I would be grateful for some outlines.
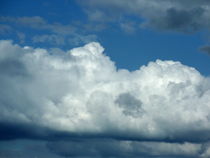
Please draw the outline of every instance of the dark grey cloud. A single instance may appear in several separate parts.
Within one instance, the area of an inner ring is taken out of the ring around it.
[[[11,77],[18,76],[23,76],[27,75],[27,70],[24,64],[21,62],[17,60],[11,59],[5,59],[7,60],[0,61],[0,68],[1,74],[0,76],[5,75],[7,75]]]
[[[203,27],[199,20],[200,20],[205,12],[203,8],[195,8],[188,10],[183,10],[185,9],[179,10],[178,10],[175,8],[171,8],[166,10],[166,15],[159,19],[153,19],[151,20],[149,25],[152,26],[154,26],[161,30],[171,30],[183,32],[190,33],[200,30]]]
[[[18,123],[4,122],[0,122],[0,158],[25,158],[29,157],[52,158],[70,157],[75,158],[81,157],[90,158],[104,158],[109,157],[122,158],[126,157],[141,158],[196,158],[208,158],[208,153],[209,147],[208,143],[181,143],[158,142],[133,140],[129,140],[114,139],[110,137],[99,136],[95,135],[93,137],[89,136],[83,136],[80,134],[77,135],[73,134],[72,135],[67,132],[63,132],[55,131],[40,126],[28,124]],[[206,154],[207,156],[201,156]]]
[[[204,156],[209,148],[209,144],[189,144],[191,143],[176,144],[149,142],[124,141],[118,141],[110,139],[76,139],[68,141],[65,140],[55,141],[31,140],[21,139],[16,140],[6,141],[0,141],[0,158],[25,158],[29,157],[48,158],[65,158],[69,157],[76,158],[111,158],[125,158],[129,157],[136,158],[194,158],[208,158]]]
[[[201,51],[206,53],[210,55],[210,46],[208,45],[201,47],[200,50]]]
[[[22,123],[15,122],[1,121],[0,124],[0,141],[6,140],[21,139],[35,139],[46,140],[51,138],[54,132],[47,128],[43,127],[33,124],[33,125],[25,123],[20,122]]]
[[[15,139],[17,140],[4,141],[0,141],[0,158],[38,158],[64,158],[62,157],[57,155],[53,153],[48,149],[46,145],[48,143],[45,141],[38,140],[20,139]]]
[[[119,95],[115,102],[122,108],[123,108],[123,112],[126,116],[127,115],[135,117],[141,117],[141,115],[143,115],[142,103],[141,100],[136,99],[135,97],[128,93],[124,93]]]
[[[198,158],[203,157],[202,155],[207,151],[208,145],[194,144],[185,143],[181,144],[173,143],[172,144],[168,143],[149,142],[127,141],[120,141],[109,139],[81,139],[83,140],[78,139],[73,141],[66,141],[48,142],[47,147],[54,153],[61,156],[68,157],[85,157],[104,158],[108,157],[109,158],[113,157],[118,158],[118,157],[123,158],[129,157],[136,158]]]
[[[82,1],[78,0],[79,4],[83,6],[90,19],[97,21],[114,21],[112,22],[120,21],[120,19],[127,18],[126,16],[132,16],[139,17],[139,24],[143,27],[150,27],[161,30],[168,30],[182,32],[193,32],[205,29],[210,29],[210,24],[209,20],[210,16],[210,11],[209,7],[210,5],[209,1],[183,0],[178,0],[174,1],[166,0],[161,1],[157,0],[153,0],[149,1],[145,0],[136,0],[132,1],[126,0],[109,0],[105,1],[101,0],[92,0]],[[135,26],[138,27],[138,25]]]

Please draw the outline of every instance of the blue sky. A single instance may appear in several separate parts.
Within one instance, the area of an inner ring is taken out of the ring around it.
[[[67,50],[76,46],[80,46],[91,41],[98,41],[106,48],[105,53],[114,60],[119,68],[127,68],[131,70],[137,69],[141,66],[157,59],[181,61],[184,64],[195,67],[197,69],[204,75],[209,75],[210,71],[209,69],[210,65],[208,53],[203,53],[200,48],[209,44],[208,26],[201,27],[189,33],[187,29],[190,28],[190,24],[185,26],[184,30],[179,30],[178,26],[175,28],[157,28],[157,26],[140,27],[141,24],[148,20],[148,19],[135,13],[124,13],[123,7],[121,11],[115,11],[115,5],[106,7],[110,9],[105,9],[98,4],[94,6],[94,1],[89,2],[93,4],[91,7],[82,1],[67,0],[61,2],[56,0],[54,1],[29,1],[23,0],[19,1],[12,0],[8,1],[2,1],[0,13],[2,17],[13,18],[13,20],[1,20],[1,24],[10,26],[12,30],[8,30],[2,28],[1,35],[0,35],[2,39],[11,39],[16,43],[37,47],[49,48],[54,47],[62,48]],[[109,19],[106,17],[100,17],[96,19],[91,18],[91,14],[92,10],[103,8],[103,13],[109,15]],[[15,19],[25,17],[26,19],[21,22],[15,22]],[[62,32],[60,30],[56,31],[56,24],[66,31]],[[39,20],[33,20],[34,17],[39,18]],[[52,25],[47,28],[43,25]],[[38,24],[41,21],[45,22]]]
[[[0,158],[124,158],[210,158],[210,77],[210,38],[209,34],[210,26],[210,0],[199,1],[195,0],[62,0],[2,0],[0,4],[0,114]]]

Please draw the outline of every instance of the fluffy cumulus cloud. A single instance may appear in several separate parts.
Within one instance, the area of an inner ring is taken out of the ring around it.
[[[196,1],[198,0],[178,0],[174,1],[168,0],[149,0],[151,1],[143,0],[105,0],[107,1],[99,0],[90,0],[84,1],[78,0],[78,2],[84,6],[85,10],[89,16],[93,20],[102,21],[105,19],[111,21],[117,18],[121,19],[125,15],[134,15],[144,19],[144,22],[140,25],[144,27],[147,26],[162,30],[169,30],[185,32],[193,32],[202,29],[210,29],[209,17],[210,19],[210,4],[208,0]]]
[[[210,136],[210,79],[201,75],[196,69],[182,64],[180,62],[155,60],[155,62],[151,62],[135,71],[129,71],[125,69],[117,69],[113,61],[103,53],[104,49],[99,43],[90,43],[82,47],[75,48],[66,52],[59,49],[44,49],[28,47],[29,46],[21,47],[9,41],[0,41],[0,105],[1,109],[0,114],[0,131],[4,134],[0,139],[27,138],[37,138],[47,140],[62,138],[60,142],[50,142],[47,147],[56,153],[65,156],[88,156],[121,157],[130,155],[135,156],[135,154],[140,155],[159,157],[163,156],[208,157],[210,152],[208,143]],[[61,141],[66,138],[69,141]],[[78,150],[83,149],[84,153]],[[75,147],[74,151],[71,147]]]

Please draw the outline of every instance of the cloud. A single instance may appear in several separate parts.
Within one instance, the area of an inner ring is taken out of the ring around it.
[[[1,24],[0,25],[0,34],[3,34],[10,33],[12,29],[9,25]]]
[[[16,30],[16,32],[14,32],[18,38],[21,44],[25,43],[25,39],[30,35],[31,36],[27,40],[33,43],[39,43],[45,44],[51,46],[55,45],[58,46],[66,46],[70,44],[73,45],[85,44],[89,42],[95,41],[97,40],[97,36],[95,34],[91,33],[90,28],[85,28],[89,25],[74,22],[66,24],[58,23],[59,22],[51,23],[47,21],[43,18],[39,16],[35,16],[29,17],[25,16],[21,17],[3,16],[0,16],[0,29],[0,33],[4,33],[4,34],[9,36],[11,32],[11,30]],[[93,29],[98,29],[102,28],[102,25],[98,25],[94,26],[89,26]],[[22,30],[24,27],[24,31]],[[30,33],[27,32],[30,31]]]
[[[99,134],[127,139],[130,138],[149,140],[188,141],[206,141],[210,138],[209,131],[209,103],[210,83],[209,78],[203,76],[193,68],[183,65],[179,62],[158,60],[155,62],[150,62],[147,66],[143,66],[138,70],[132,72],[122,69],[117,70],[113,61],[103,54],[103,48],[97,43],[92,43],[88,44],[83,47],[75,48],[65,53],[56,54],[49,50],[26,47],[21,47],[17,45],[13,45],[10,41],[0,41],[0,63],[2,71],[0,79],[1,86],[5,90],[1,91],[0,98],[1,104],[1,121],[9,121],[16,120],[16,122],[35,124],[56,130],[95,135]],[[196,136],[191,136],[196,133]]]
[[[33,40],[34,43],[43,43],[47,42],[48,43],[52,43],[54,45],[64,45],[65,43],[65,41],[63,37],[62,36],[54,35],[38,35],[34,36],[32,40]]]
[[[136,31],[135,24],[136,23],[130,22],[124,22],[120,23],[120,26],[123,31],[130,34],[134,33]]]
[[[55,25],[51,24],[48,24],[46,20],[45,20],[41,17],[37,16],[29,17],[26,16],[22,17],[3,16],[2,17],[1,15],[0,20],[2,23],[6,23],[10,24],[10,23],[23,26],[30,28],[37,29],[41,29],[39,30],[46,29],[50,29],[52,31],[56,32],[56,26],[59,26],[59,24]]]
[[[209,77],[202,76],[198,71],[193,68],[174,61],[165,61],[157,60],[141,67],[135,71],[129,71],[125,69],[117,69],[113,61],[103,53],[104,49],[99,43],[94,42],[65,52],[60,49],[46,49],[27,47],[29,46],[22,47],[9,41],[2,40],[0,43],[0,86],[2,90],[0,92],[0,118],[1,140],[16,139],[29,139],[49,141],[48,148],[52,150],[57,154],[63,156],[74,156],[117,157],[135,156],[152,157],[208,157],[209,153],[210,125],[210,114],[209,110],[210,106],[210,81]]]
[[[201,46],[200,51],[204,52],[208,54],[210,54],[210,46],[207,45],[202,47]]]
[[[78,0],[79,4],[83,6],[90,19],[97,21],[116,21],[116,19],[122,19],[122,17],[131,16],[139,17],[140,21],[142,27],[150,27],[161,30],[169,30],[181,32],[193,32],[204,29],[209,29],[210,27],[209,19],[210,11],[210,3],[206,0],[202,1],[198,1],[194,0],[193,1],[185,0],[177,0],[173,2],[169,0],[159,1],[153,0],[149,1],[145,0],[133,0],[135,1],[123,0],[124,1],[118,0],[113,1],[111,0],[104,1],[102,0],[92,0],[84,1]]]
[[[26,158],[30,157],[37,158],[61,158],[63,157],[54,154],[49,151],[46,147],[47,142],[43,141],[35,140],[37,141],[31,140],[13,140],[11,141],[0,141],[0,157],[3,158]]]
[[[21,44],[25,43],[25,37],[26,37],[24,33],[20,32],[17,32],[17,35],[19,39],[20,43],[23,43]]]
[[[175,8],[171,8],[167,10],[165,16],[160,19],[152,19],[149,23],[143,24],[145,25],[149,25],[157,27],[158,29],[165,30],[173,30],[183,32],[194,32],[199,30],[205,28],[203,22],[199,21],[202,17],[205,11],[203,8],[194,8],[190,10],[180,9],[180,10]],[[210,25],[209,24],[205,27],[209,28]]]
[[[75,34],[73,38],[69,38],[68,41],[69,43],[77,46],[80,45],[81,42],[86,44],[92,42],[93,41],[97,41],[98,39],[98,37],[97,36],[93,34],[85,35]]]
[[[141,100],[136,99],[136,98],[128,93],[123,93],[122,95],[121,93],[115,101],[115,103],[116,103],[123,109],[123,113],[126,115],[130,115],[134,117],[137,116],[135,117],[140,117],[142,112],[143,115],[142,106],[141,108],[142,104]]]
[[[51,141],[18,139],[19,140],[4,141],[0,141],[0,157],[9,158],[25,158],[29,157],[52,158],[75,157],[79,157],[92,158],[90,157],[99,158],[107,157],[124,158],[128,157],[137,158],[173,158],[208,158],[209,154],[209,143],[202,144],[186,143],[176,143],[154,142],[145,142],[131,141],[127,141],[108,139],[77,139],[57,141]]]
[[[102,140],[95,139],[91,140],[86,140],[82,139],[84,140],[77,140],[69,142],[70,141],[64,141],[52,142],[48,143],[47,147],[53,152],[61,156],[84,157],[122,157],[147,158],[151,157],[158,158],[164,157],[165,158],[178,157],[182,158],[187,157],[196,158],[201,157],[202,150],[203,146],[200,144],[185,143],[181,144],[175,143],[169,143],[147,142],[125,141],[120,141],[108,139]]]

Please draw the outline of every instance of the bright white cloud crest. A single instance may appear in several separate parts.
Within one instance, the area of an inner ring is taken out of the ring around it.
[[[185,140],[192,141],[209,139],[210,123],[210,82],[209,78],[203,76],[193,68],[183,65],[179,62],[158,60],[154,62],[150,62],[147,66],[143,66],[138,70],[130,72],[124,69],[117,69],[112,61],[104,54],[102,46],[98,43],[93,42],[81,47],[65,52],[59,49],[53,49],[49,50],[26,47],[23,48],[8,41],[0,41],[0,63],[1,71],[0,78],[1,90],[0,95],[1,117],[1,121],[8,121],[15,120],[18,122],[27,122],[45,126],[58,130],[88,134],[105,134],[115,136],[119,136],[126,139],[131,137],[140,139],[163,140],[167,139],[176,140]],[[193,137],[188,134],[202,133]]]

